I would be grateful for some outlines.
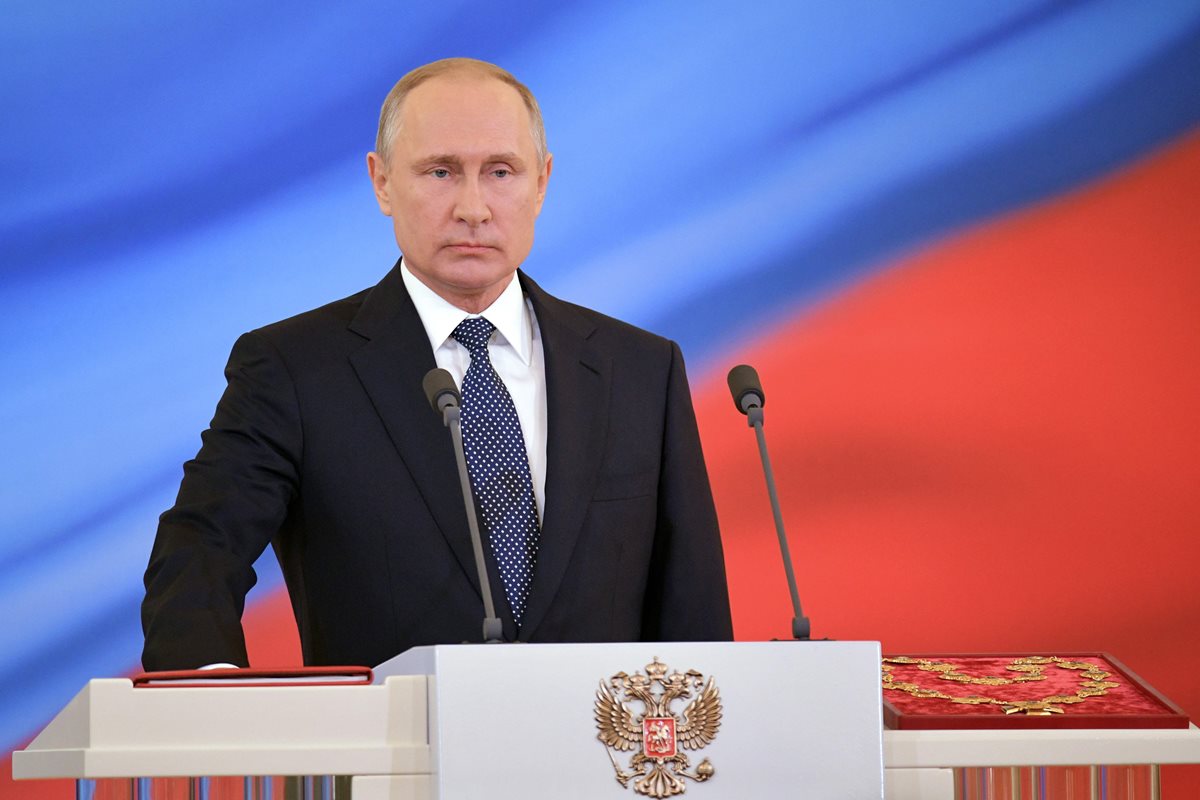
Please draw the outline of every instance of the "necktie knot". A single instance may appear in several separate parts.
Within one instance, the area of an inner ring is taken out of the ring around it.
[[[452,332],[452,336],[462,345],[466,348],[473,358],[480,353],[486,354],[488,343],[495,326],[483,317],[465,318]]]

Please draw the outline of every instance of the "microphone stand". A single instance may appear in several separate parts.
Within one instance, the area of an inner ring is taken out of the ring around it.
[[[735,406],[739,411],[747,416],[748,425],[755,429],[762,466],[773,514],[778,541],[788,583],[794,614],[792,624],[792,635],[795,640],[810,641],[810,622],[803,614],[785,530],[773,472],[767,449],[764,431],[764,414],[765,396],[756,370],[749,365],[743,364],[730,369],[727,380]]]
[[[490,580],[484,557],[474,501],[467,469],[461,429],[461,410],[456,396],[457,392],[445,391],[432,398],[441,411],[444,424],[450,431],[453,443],[475,561],[485,612],[483,623],[483,639],[485,643],[501,643],[503,639],[502,624],[496,614],[490,584]],[[453,383],[447,372],[446,378],[453,389]]]
[[[779,545],[787,579],[794,613],[792,624],[792,635],[795,640],[810,640],[810,621],[803,614],[787,538],[785,532],[783,519],[771,463],[769,458],[763,425],[764,415],[762,406],[756,403],[752,394],[748,394],[742,401],[749,425],[755,430],[759,451],[774,519]]]

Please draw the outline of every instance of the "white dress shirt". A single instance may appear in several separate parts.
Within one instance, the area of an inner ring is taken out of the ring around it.
[[[496,329],[489,343],[489,358],[512,398],[521,428],[529,463],[539,522],[544,520],[547,436],[547,407],[544,356],[539,327],[530,302],[525,298],[515,275],[501,295],[482,314],[470,314],[446,301],[412,274],[402,260],[400,268],[403,281],[421,319],[433,350],[437,366],[449,371],[459,387],[470,363],[469,351],[450,335],[464,318],[484,316]]]

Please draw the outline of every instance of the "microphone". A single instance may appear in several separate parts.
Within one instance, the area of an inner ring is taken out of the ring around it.
[[[733,367],[728,374],[727,381],[736,407],[742,414],[748,414],[751,408],[757,407],[761,409],[765,404],[765,398],[757,372],[752,366],[743,364]]]
[[[749,426],[755,429],[764,475],[772,508],[776,530],[793,608],[792,634],[794,639],[805,641],[810,640],[810,621],[803,615],[788,543],[786,536],[772,468],[765,442],[763,408],[765,404],[765,397],[757,371],[751,366],[743,364],[733,367],[728,374],[727,380],[735,406],[739,412],[747,416]]]
[[[461,396],[451,374],[446,369],[436,368],[427,372],[422,381],[423,390],[433,410],[442,416],[444,425],[450,429],[458,470],[477,572],[485,610],[485,617],[483,621],[483,640],[487,643],[499,643],[503,640],[502,625],[495,611],[487,568],[485,562],[474,502],[468,474],[461,431]]]
[[[448,407],[453,406],[457,407],[461,405],[461,396],[451,374],[446,369],[436,368],[427,372],[422,381],[422,386],[427,398],[435,412],[444,417],[444,410]]]

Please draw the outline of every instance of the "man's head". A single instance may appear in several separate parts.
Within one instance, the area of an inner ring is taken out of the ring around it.
[[[381,212],[392,217],[397,242],[413,275],[450,302],[473,313],[483,310],[503,291],[532,246],[535,220],[541,208],[552,165],[537,104],[530,91],[500,67],[469,59],[449,59],[422,66],[402,78],[389,94],[382,108],[376,151],[367,155],[368,167]]]

